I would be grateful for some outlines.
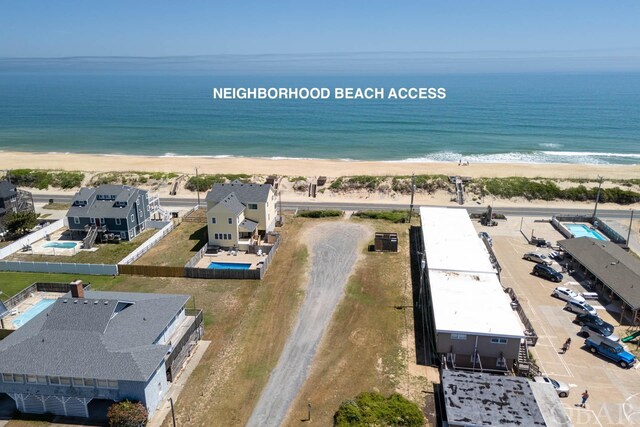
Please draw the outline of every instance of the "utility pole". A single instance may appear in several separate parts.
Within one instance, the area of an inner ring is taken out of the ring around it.
[[[170,398],[171,410],[172,415],[173,427],[176,427],[176,422],[174,408],[173,400],[174,399]]]
[[[631,215],[630,220],[628,233],[627,240],[627,246],[629,246],[630,240],[630,236],[632,227],[632,223],[634,214],[634,210],[632,208],[631,213]]]
[[[595,219],[598,205],[601,191],[602,181],[603,183],[603,178],[602,176],[598,176],[599,180],[599,184],[597,193],[596,198],[594,210],[593,214],[593,218]]]
[[[197,199],[198,207],[200,206],[200,202],[199,187],[198,173],[198,169],[196,166],[195,171],[196,177],[196,181]]]
[[[414,200],[414,195],[416,186],[415,185],[415,175],[416,174],[412,173],[411,190],[411,197],[409,213],[408,218],[408,222],[411,223],[411,219],[413,210]]]

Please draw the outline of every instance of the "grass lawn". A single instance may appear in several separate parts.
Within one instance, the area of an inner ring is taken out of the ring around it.
[[[53,210],[67,210],[70,208],[70,204],[64,203],[48,203],[42,207],[42,209]]]
[[[183,267],[207,242],[207,225],[200,223],[182,222],[156,245],[139,259],[134,263],[141,265],[149,265],[170,266]]]
[[[117,244],[111,243],[97,244],[98,250],[93,252],[85,251],[81,251],[75,255],[71,256],[35,255],[16,253],[7,258],[9,260],[22,261],[45,262],[76,263],[103,264],[116,264],[152,236],[157,230],[153,229],[149,229],[141,233],[133,241],[123,241]]]
[[[4,291],[0,297],[3,301],[9,297],[14,295],[35,282],[64,282],[69,283],[75,280],[80,279],[87,283],[97,286],[102,286],[108,283],[117,283],[123,280],[124,276],[119,276],[115,277],[109,276],[80,275],[66,274],[22,273],[20,272],[0,272],[0,291]]]

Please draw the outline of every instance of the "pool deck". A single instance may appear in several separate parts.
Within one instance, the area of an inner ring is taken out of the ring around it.
[[[65,293],[55,292],[34,292],[25,300],[11,310],[10,309],[11,314],[3,319],[5,329],[17,329],[13,323],[13,321],[25,312],[31,308],[43,299],[57,299],[63,296]]]
[[[221,251],[217,254],[207,254],[197,263],[195,267],[200,268],[207,268],[211,262],[229,263],[246,264],[251,264],[250,269],[256,269],[258,263],[265,260],[268,255],[262,255],[250,254],[238,251],[236,255],[231,255],[230,251]]]
[[[81,249],[83,242],[76,240],[71,240],[67,238],[67,229],[64,228],[49,235],[49,240],[43,239],[31,243],[31,251],[24,252],[18,251],[18,253],[23,254],[44,255],[67,256],[72,256],[78,253]],[[73,248],[63,248],[45,247],[45,245],[55,242],[62,243],[76,243],[77,245]],[[97,250],[97,248],[93,248],[90,250]]]

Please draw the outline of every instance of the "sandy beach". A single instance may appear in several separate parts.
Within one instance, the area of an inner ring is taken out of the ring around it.
[[[510,176],[564,178],[588,178],[595,179],[600,175],[608,179],[627,179],[640,177],[640,165],[593,165],[569,164],[481,163],[460,166],[456,163],[430,163],[351,161],[307,159],[272,159],[231,157],[225,158],[176,156],[166,157],[50,153],[0,152],[0,169],[31,168],[37,169],[72,170],[91,172],[124,171],[150,171],[192,174],[197,166],[199,173],[209,174],[220,173],[244,173],[262,175],[273,174],[310,177],[324,175],[330,177],[358,175],[409,175],[413,172],[417,174],[435,174],[458,175],[474,177],[503,177]]]

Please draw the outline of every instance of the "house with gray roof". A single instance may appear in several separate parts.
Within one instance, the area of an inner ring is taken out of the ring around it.
[[[6,215],[19,212],[35,212],[31,193],[17,188],[17,187],[6,180],[4,180],[0,182],[0,231],[4,231],[3,220]]]
[[[83,187],[73,197],[70,208],[67,213],[68,228],[74,234],[84,235],[94,230],[96,235],[105,234],[112,234],[117,236],[122,240],[131,240],[147,228],[147,223],[153,214],[149,199],[148,192],[134,187],[123,185],[112,185],[108,184],[93,188]]]
[[[271,184],[249,184],[236,181],[226,184],[214,184],[206,197],[207,206],[208,242],[209,246],[230,248],[234,247],[245,251],[249,246],[259,244],[266,233],[273,231],[276,221],[276,194]]]
[[[71,292],[58,299],[43,311],[0,342],[0,393],[5,393],[14,400],[18,410],[27,413],[50,413],[67,416],[91,417],[91,401],[141,401],[151,415],[167,392],[175,367],[169,366],[179,353],[188,350],[184,343],[199,338],[201,333],[201,317],[190,315],[185,308],[189,295],[85,291],[80,283],[73,283]]]
[[[621,313],[620,324],[627,315],[633,325],[640,323],[640,260],[613,242],[584,237],[557,241],[560,248],[566,252],[566,258],[573,264],[573,268],[582,272],[593,282],[594,288],[609,303],[614,302],[619,304]]]

